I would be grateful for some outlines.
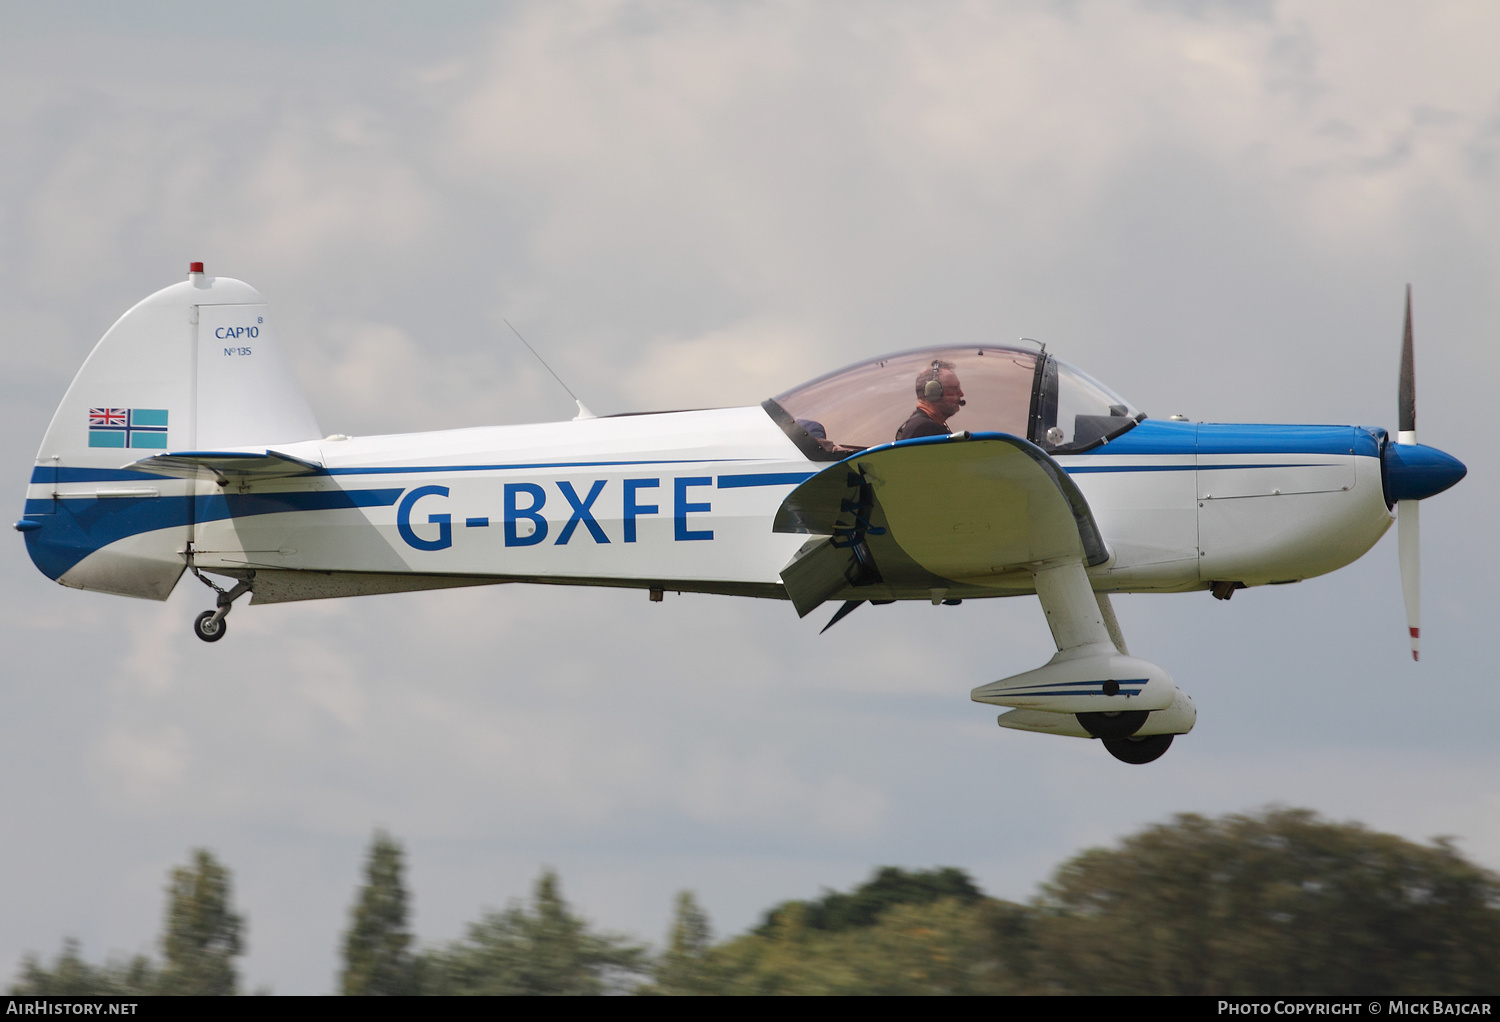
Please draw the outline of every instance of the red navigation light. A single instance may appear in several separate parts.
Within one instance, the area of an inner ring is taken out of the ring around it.
[[[203,262],[191,262],[189,270],[190,273],[200,273],[204,272],[204,266]]]

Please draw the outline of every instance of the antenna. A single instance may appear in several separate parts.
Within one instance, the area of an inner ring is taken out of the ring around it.
[[[1041,352],[1046,352],[1046,342],[1024,336],[1019,338],[1019,342],[1025,342],[1038,345]]]
[[[573,399],[579,410],[573,420],[591,419],[596,417],[592,412],[588,410],[572,390],[508,320],[503,318],[502,320],[512,331],[526,348],[530,351]]]

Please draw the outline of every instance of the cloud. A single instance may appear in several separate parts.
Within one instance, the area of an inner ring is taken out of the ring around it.
[[[328,110],[321,119],[293,117],[277,126],[245,170],[235,174],[234,189],[220,199],[234,212],[217,240],[249,256],[278,261],[323,278],[330,266],[346,265],[352,250],[402,252],[429,227],[437,195],[418,177],[384,124],[374,127],[379,116],[365,109]]]
[[[169,805],[187,774],[190,761],[186,738],[178,728],[168,727],[150,736],[117,729],[106,736],[99,750],[99,765],[105,793],[111,799],[135,806],[160,811]]]
[[[1399,24],[1346,5],[1282,5],[1271,18],[1187,17],[1166,9],[1102,3],[917,9],[895,4],[864,5],[857,20],[844,7],[771,4],[708,7],[624,4],[532,7],[500,29],[471,65],[446,133],[455,173],[487,177],[496,192],[519,185],[540,194],[540,255],[550,261],[623,231],[650,248],[690,243],[721,268],[738,263],[749,280],[801,269],[799,257],[740,259],[749,249],[798,232],[860,258],[855,239],[890,229],[890,221],[935,241],[998,212],[1029,236],[1055,232],[1057,217],[1084,210],[1111,189],[1115,173],[1156,155],[1187,149],[1225,175],[1270,184],[1323,227],[1387,223],[1400,200],[1436,181],[1465,188],[1464,201],[1488,201],[1467,150],[1493,135],[1497,93],[1477,24],[1458,34],[1454,21],[1474,13],[1449,4],[1399,14]],[[1429,74],[1421,59],[1388,59],[1393,32],[1425,56],[1460,34],[1466,42],[1443,49],[1444,73]],[[872,219],[863,199],[897,198]],[[856,235],[819,236],[837,221]]]
[[[688,338],[656,337],[645,347],[622,382],[621,388],[634,407],[653,408],[753,405],[810,375],[809,357],[819,349],[816,332],[806,327],[753,321],[734,324]],[[715,381],[710,391],[704,392],[705,381]]]

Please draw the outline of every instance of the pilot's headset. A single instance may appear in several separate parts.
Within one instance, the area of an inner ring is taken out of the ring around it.
[[[943,369],[952,369],[951,365],[940,360],[933,360],[928,369],[924,370],[922,375],[930,375],[919,391],[919,396],[930,404],[939,400],[943,397],[944,387],[940,379],[940,374]],[[958,402],[960,407],[966,405],[966,401],[962,399]]]

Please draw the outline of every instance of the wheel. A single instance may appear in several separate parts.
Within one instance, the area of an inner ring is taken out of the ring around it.
[[[1104,739],[1103,744],[1113,757],[1121,761],[1132,764],[1144,764],[1154,761],[1164,754],[1172,744],[1174,736],[1170,734],[1145,736],[1138,738]]]
[[[1146,721],[1150,711],[1139,710],[1131,711],[1095,712],[1079,713],[1075,715],[1080,725],[1094,737],[1106,740],[1116,740],[1128,738],[1141,728]]]
[[[227,632],[227,618],[221,618],[216,622],[212,622],[217,611],[205,611],[195,619],[193,627],[197,637],[206,642],[215,642],[222,638]]]

